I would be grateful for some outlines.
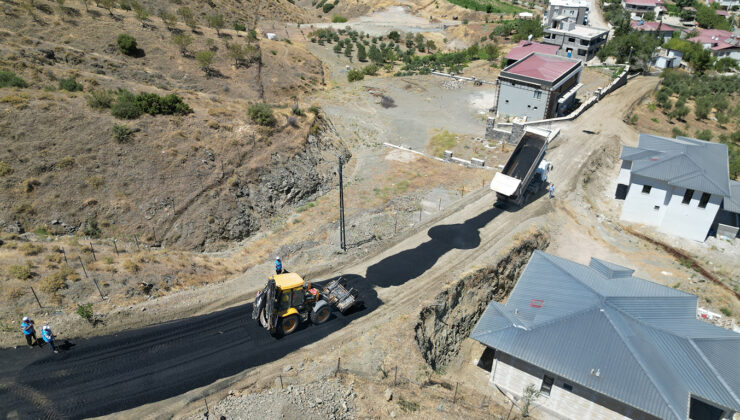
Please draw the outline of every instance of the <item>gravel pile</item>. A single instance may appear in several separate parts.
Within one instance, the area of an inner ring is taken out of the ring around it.
[[[462,80],[454,79],[447,79],[449,80],[445,80],[442,84],[442,88],[450,90],[457,89],[461,88],[464,82]]]
[[[209,419],[247,420],[256,419],[289,419],[294,418],[322,420],[326,419],[335,420],[352,419],[356,418],[354,403],[356,395],[351,387],[346,388],[334,380],[312,382],[304,385],[288,385],[283,389],[274,389],[259,393],[245,394],[241,396],[230,395],[211,408]],[[190,417],[191,420],[206,418],[206,415]]]

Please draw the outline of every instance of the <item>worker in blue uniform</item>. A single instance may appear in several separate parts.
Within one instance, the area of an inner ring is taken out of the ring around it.
[[[29,347],[33,347],[33,345],[37,343],[37,339],[33,321],[28,317],[24,317],[21,324],[21,328],[26,340]]]
[[[44,326],[42,330],[42,337],[44,341],[44,342],[48,343],[51,349],[54,353],[58,353],[58,349],[56,347],[54,343],[55,337],[52,332],[49,326]]]

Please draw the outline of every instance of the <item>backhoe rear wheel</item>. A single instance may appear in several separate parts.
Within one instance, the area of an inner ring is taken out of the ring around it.
[[[298,315],[290,315],[281,319],[281,330],[284,335],[292,334],[297,328],[299,323]]]
[[[313,310],[310,315],[311,321],[315,324],[321,324],[325,322],[329,319],[331,313],[331,309],[328,304],[324,302],[320,302]]]

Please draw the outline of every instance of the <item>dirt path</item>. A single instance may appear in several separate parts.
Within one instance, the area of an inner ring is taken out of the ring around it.
[[[86,417],[133,409],[118,415],[123,417],[143,414],[153,407],[133,408],[159,401],[156,405],[169,411],[185,405],[187,401],[177,396],[193,389],[209,385],[222,378],[234,380],[246,370],[280,358],[293,351],[321,340],[323,347],[347,339],[392,314],[403,313],[417,307],[420,296],[470,267],[501,246],[500,242],[519,227],[536,222],[542,223],[542,216],[554,211],[554,201],[541,198],[516,212],[508,212],[493,208],[494,195],[481,191],[468,199],[470,204],[444,218],[427,230],[422,230],[376,255],[360,261],[334,275],[342,275],[361,291],[367,307],[347,316],[337,315],[323,326],[310,326],[280,340],[271,338],[249,318],[251,305],[241,305],[219,312],[108,336],[76,341],[74,346],[58,355],[51,354],[48,349],[12,349],[0,351],[0,417],[39,417],[43,416]],[[620,116],[642,93],[658,81],[653,78],[637,78],[581,116],[578,123],[563,132],[549,156],[556,168],[553,177],[559,186],[558,193],[565,197],[574,190],[582,164],[611,134],[619,135],[624,129]],[[581,132],[586,126],[602,134],[594,137]],[[33,404],[46,400],[48,404]]]

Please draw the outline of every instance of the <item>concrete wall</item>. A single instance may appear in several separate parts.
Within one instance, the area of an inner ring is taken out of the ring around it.
[[[537,399],[534,405],[537,411],[545,411],[552,415],[563,418],[576,419],[605,420],[627,419],[650,420],[656,420],[657,418],[641,411],[577,384],[573,383],[500,351],[496,351],[489,381],[490,386],[496,385],[519,398],[527,385],[532,384],[539,389],[545,374],[554,378],[554,383],[549,396],[543,396]],[[563,387],[566,383],[571,386],[573,390],[567,390]]]
[[[587,15],[588,7],[579,7],[557,6],[550,4],[549,6],[547,19],[548,27],[554,16],[566,16],[570,20],[578,24],[587,25]],[[554,9],[558,9],[557,13]]]
[[[630,187],[624,202],[620,219],[630,222],[634,222],[657,227],[660,231],[698,241],[704,241],[714,221],[723,197],[716,195],[711,196],[706,208],[699,208],[698,205],[702,192],[696,190],[689,204],[682,204],[685,188],[670,186],[664,182],[635,175],[631,175]],[[652,187],[649,193],[641,192],[646,184]],[[620,178],[622,180],[625,169],[620,169]]]
[[[513,84],[502,79],[499,85],[497,108],[498,115],[525,117],[530,120],[539,120],[545,118],[550,91],[531,88]],[[535,92],[539,92],[539,98],[535,97]]]
[[[570,58],[586,61],[591,60],[606,42],[606,37],[603,39],[598,41],[594,41],[592,45],[589,40],[589,45],[581,45],[581,39],[566,33],[564,34],[552,32],[552,33],[545,29],[545,34],[542,42],[544,43],[561,46],[560,47],[556,54],[559,56],[568,57],[568,49],[570,49],[572,53]],[[569,40],[573,38],[573,43]]]

